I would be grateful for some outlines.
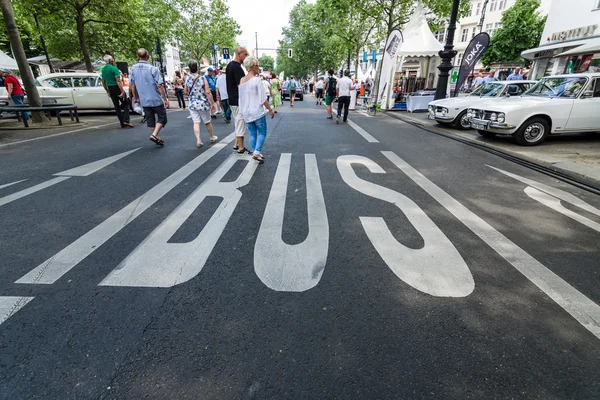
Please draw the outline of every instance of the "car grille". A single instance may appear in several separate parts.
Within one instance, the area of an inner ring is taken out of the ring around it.
[[[472,109],[472,110],[474,114],[474,118],[477,119],[486,120],[490,120],[490,119],[492,112],[490,111],[476,109]]]

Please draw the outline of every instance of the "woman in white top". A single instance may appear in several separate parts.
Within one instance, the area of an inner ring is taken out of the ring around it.
[[[268,102],[264,87],[259,76],[259,62],[257,58],[249,55],[244,61],[244,66],[248,72],[246,76],[241,79],[239,87],[239,110],[245,120],[250,136],[250,144],[253,155],[253,159],[261,163],[265,160],[261,153],[263,144],[266,138],[267,132],[267,125],[265,115],[267,109],[273,119],[274,113]]]

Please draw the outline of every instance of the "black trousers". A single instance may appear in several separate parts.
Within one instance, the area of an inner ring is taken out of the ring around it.
[[[177,97],[178,103],[179,108],[184,108],[186,107],[185,103],[184,90],[183,88],[175,88],[175,93]]]
[[[130,123],[129,108],[129,103],[126,92],[123,97],[119,97],[121,92],[119,86],[108,86],[110,97],[113,102],[118,119],[122,127],[125,122]]]
[[[347,122],[348,115],[350,102],[351,97],[349,96],[340,96],[338,99],[338,109],[337,116],[339,117],[341,116],[342,108],[344,108],[344,112],[343,119],[344,122]]]

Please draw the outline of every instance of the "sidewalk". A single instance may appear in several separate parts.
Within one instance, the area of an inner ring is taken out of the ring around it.
[[[480,135],[474,130],[461,131],[443,126],[434,121],[427,118],[427,112],[387,111],[386,115],[418,125],[428,129],[456,137],[538,164],[589,182],[600,186],[600,133],[567,134],[548,137],[544,143],[538,146],[527,147],[516,144],[512,137],[499,135],[494,138],[486,138]]]

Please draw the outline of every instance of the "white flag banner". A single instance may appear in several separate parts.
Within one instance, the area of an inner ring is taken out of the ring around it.
[[[379,80],[377,98],[382,99],[384,93],[387,93],[390,83],[391,70],[396,64],[396,58],[399,50],[403,42],[403,34],[398,30],[393,30],[388,37],[384,48],[382,64]]]

